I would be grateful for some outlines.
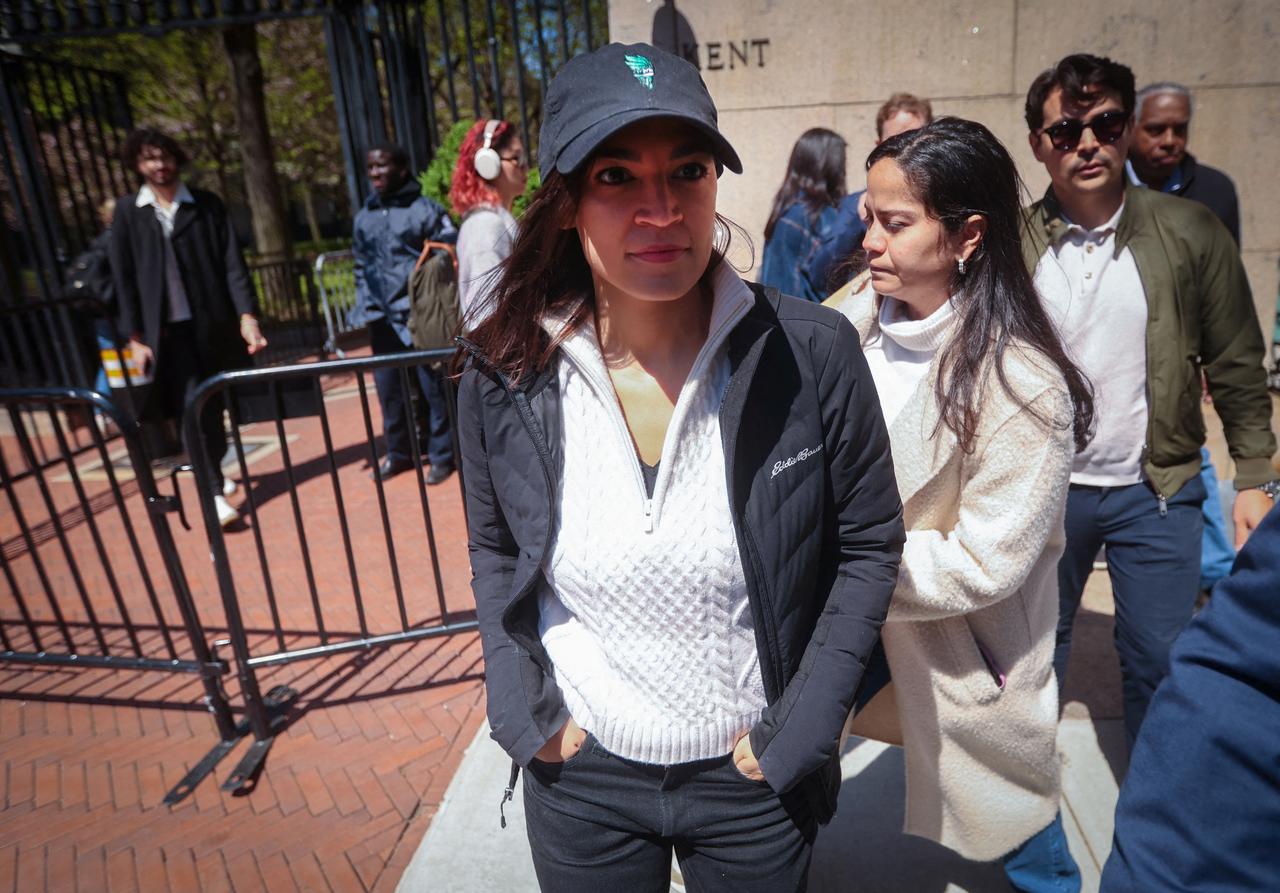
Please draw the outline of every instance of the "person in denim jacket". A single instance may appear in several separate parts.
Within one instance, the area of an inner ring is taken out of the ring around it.
[[[814,128],[805,132],[793,147],[784,183],[775,196],[770,217],[764,232],[766,241],[763,262],[759,276],[761,283],[785,294],[820,302],[827,296],[824,283],[811,281],[806,273],[811,258],[828,234],[836,218],[836,207],[845,195],[846,141],[838,134],[822,128]]]

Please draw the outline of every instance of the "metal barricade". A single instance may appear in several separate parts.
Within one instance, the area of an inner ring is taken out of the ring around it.
[[[297,361],[304,356],[313,356],[322,350],[325,342],[325,327],[310,265],[305,259],[276,256],[250,258],[247,265],[259,302],[259,321],[268,346],[252,358],[257,367]]]
[[[224,373],[204,382],[193,396],[183,420],[186,443],[203,443],[202,412],[211,399],[223,402],[230,416],[232,445],[245,496],[247,530],[228,537],[219,523],[214,501],[218,487],[210,456],[192,455],[203,515],[247,716],[255,741],[223,786],[224,791],[250,787],[283,721],[279,706],[297,694],[279,686],[264,696],[258,674],[280,665],[477,630],[468,590],[466,607],[451,609],[447,604],[418,438],[414,401],[406,399],[414,473],[391,483],[359,467],[362,457],[371,470],[378,466],[369,377],[378,370],[394,370],[408,394],[419,367],[448,359],[450,350],[398,354]],[[241,428],[253,423],[257,440],[248,444]],[[451,393],[446,406],[452,426],[454,406]]]
[[[161,496],[131,421],[113,404],[92,391],[70,388],[0,389],[0,480],[8,513],[0,512],[0,566],[9,594],[0,599],[0,662],[69,668],[148,671],[189,674],[199,677],[220,741],[168,794],[164,802],[175,803],[190,793],[249,729],[237,726],[220,680],[229,668],[210,651],[169,526],[168,512],[182,510],[176,486],[174,497]],[[92,447],[78,449],[66,429],[68,417],[90,418],[86,431]],[[121,433],[110,450],[100,428],[109,422]]]
[[[354,255],[350,250],[318,254],[314,264],[314,272],[327,329],[327,337],[324,344],[325,352],[344,359],[346,354],[338,345],[339,336],[353,330],[347,323],[348,312],[355,306],[356,298],[354,270],[355,266]]]

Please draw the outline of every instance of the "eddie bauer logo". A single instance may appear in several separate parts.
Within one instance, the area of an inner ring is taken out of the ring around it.
[[[775,463],[772,470],[771,479],[775,477],[783,471],[819,453],[822,449],[824,445],[820,444],[813,448],[804,448],[794,456]]]

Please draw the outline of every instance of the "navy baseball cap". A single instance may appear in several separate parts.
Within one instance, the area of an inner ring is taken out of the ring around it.
[[[686,60],[646,44],[625,45],[612,43],[573,58],[564,65],[548,88],[539,146],[539,169],[544,180],[552,169],[566,175],[577,169],[600,145],[624,127],[646,118],[669,117],[687,122],[707,138],[717,161],[737,174],[743,172],[739,156],[717,128],[717,110],[697,69]]]

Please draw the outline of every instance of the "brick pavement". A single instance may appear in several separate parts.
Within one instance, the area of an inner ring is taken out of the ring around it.
[[[301,693],[252,793],[235,797],[217,788],[247,747],[243,741],[190,797],[171,809],[160,804],[165,793],[217,740],[196,679],[178,675],[0,665],[0,891],[348,891],[394,889],[483,714],[481,652],[473,633],[270,667],[258,676],[263,690],[283,682]],[[287,421],[283,432],[295,473],[290,482],[274,426],[262,423],[241,429],[254,451],[240,502],[251,492],[259,513],[226,538],[255,654],[321,642],[307,579],[315,579],[325,628],[337,640],[360,629],[320,423],[315,417]],[[66,473],[52,472],[50,490],[69,550],[82,570],[79,584],[72,573],[34,481],[19,485],[19,496],[50,586],[60,593],[68,632],[84,648],[96,639],[77,591],[82,584],[112,651],[128,651],[123,614],[144,625],[137,642],[145,654],[166,655],[161,627],[168,628],[182,657],[180,625],[154,546],[141,534],[139,548],[165,622],[154,624],[144,574],[134,562],[118,509],[100,497],[110,487],[90,453],[76,462],[94,507],[89,517],[74,509],[75,489]],[[335,462],[368,629],[373,634],[400,629],[401,615],[373,483],[367,476],[363,413],[354,378],[325,380]],[[386,486],[405,613],[411,625],[431,624],[440,615],[417,480],[408,472]],[[429,492],[444,598],[454,618],[472,609],[457,477]],[[170,514],[175,539],[210,640],[225,636],[225,622],[189,475],[179,481],[194,530],[187,533]],[[60,646],[60,628],[45,599],[35,564],[7,503],[0,511],[0,544],[47,648]],[[10,583],[0,584],[0,611],[15,648],[33,645],[18,617]],[[135,486],[125,482],[126,512],[143,535],[146,516]],[[311,547],[309,571],[294,526],[295,501]],[[12,437],[0,437],[0,447],[13,470],[18,458]],[[95,534],[111,560],[114,578],[98,559]],[[234,675],[225,679],[233,704],[240,702]],[[380,428],[370,381],[371,425]],[[264,573],[254,528],[269,562]]]

